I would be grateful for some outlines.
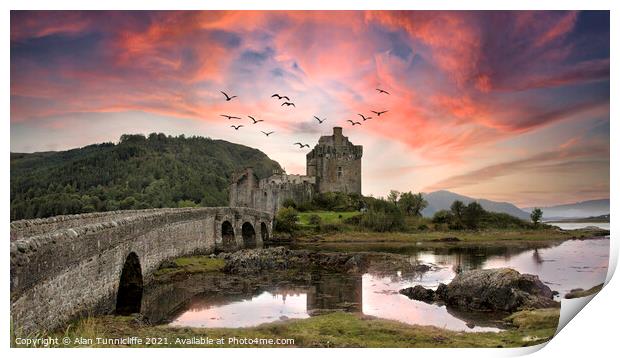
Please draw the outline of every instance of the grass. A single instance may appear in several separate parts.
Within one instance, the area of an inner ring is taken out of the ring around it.
[[[603,288],[603,283],[600,284],[595,286],[587,290],[579,289],[575,289],[565,295],[565,298],[568,299],[584,297],[596,294],[597,293]]]
[[[556,329],[559,322],[559,309],[555,308],[548,308],[550,309],[527,310],[516,312],[506,318],[505,320],[522,330],[533,329]]]
[[[360,242],[399,242],[404,243],[427,242],[439,241],[444,238],[455,237],[464,242],[487,242],[508,240],[513,241],[544,241],[565,240],[579,238],[586,238],[601,235],[599,231],[579,230],[563,231],[555,229],[521,230],[507,229],[505,230],[499,229],[474,231],[466,230],[455,231],[449,230],[445,231],[423,230],[411,232],[390,232],[382,233],[358,231],[345,231],[332,233],[318,237],[318,241],[331,243]],[[299,241],[317,241],[317,236],[303,237],[298,238]]]
[[[299,230],[296,234],[296,240],[301,242],[352,243],[368,243],[372,242],[407,243],[440,241],[446,238],[457,238],[463,242],[473,242],[524,241],[557,241],[580,238],[587,238],[598,236],[609,235],[609,230],[593,229],[561,230],[557,228],[543,227],[536,229],[492,229],[470,230],[450,230],[436,228],[428,218],[412,217],[405,217],[407,230],[396,232],[379,232],[365,231],[355,226],[346,224],[343,220],[359,214],[359,212],[344,212],[314,211],[299,213]],[[316,230],[320,227],[309,223],[312,215],[318,215],[321,219],[321,226],[327,227],[331,225],[332,229],[324,231]],[[423,225],[425,229],[420,229]]]
[[[163,267],[154,272],[155,278],[159,280],[167,280],[175,276],[219,271],[223,269],[225,265],[225,260],[218,258],[211,258],[207,256],[190,256],[188,257],[181,257],[168,262],[163,265]]]
[[[190,345],[194,347],[248,347],[248,345],[227,344],[229,338],[293,339],[294,343],[287,346],[306,347],[515,347],[538,344],[551,339],[556,330],[559,313],[557,309],[543,312],[529,311],[514,319],[514,327],[498,333],[466,333],[447,330],[430,326],[409,325],[394,321],[375,318],[358,314],[338,312],[299,320],[291,320],[264,324],[256,327],[244,328],[181,328],[166,326],[151,326],[138,324],[132,317],[105,316],[84,319],[64,330],[50,335],[61,339],[68,336],[71,341],[70,347],[111,347],[96,341],[96,337],[105,338],[140,337],[143,342],[131,344],[114,344],[110,346],[130,347],[188,347],[187,340],[196,337],[208,337],[216,340],[211,344]],[[167,345],[146,345],[147,337],[161,338]],[[265,344],[256,346],[266,347],[271,345]],[[219,345],[217,339],[222,339]]]
[[[313,211],[311,212],[300,212],[298,215],[299,219],[298,224],[301,226],[316,226],[309,223],[310,217],[313,215],[318,215],[321,219],[321,223],[326,224],[337,224],[341,223],[348,218],[361,214],[356,211],[344,212],[322,211]]]

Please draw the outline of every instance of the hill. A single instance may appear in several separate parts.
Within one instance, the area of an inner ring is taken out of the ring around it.
[[[440,210],[449,210],[454,201],[459,200],[466,204],[476,201],[487,211],[491,212],[504,213],[508,214],[527,221],[530,221],[530,214],[520,209],[511,203],[503,202],[498,202],[485,199],[477,199],[465,196],[444,190],[437,191],[423,194],[424,198],[428,201],[429,205],[422,211],[422,214],[427,217],[433,216],[434,213]]]
[[[175,137],[152,133],[147,137],[140,135],[122,135],[118,144],[108,143],[90,145],[82,148],[56,152],[24,153],[11,153],[11,220],[98,211],[187,206],[212,206],[227,205],[227,191],[230,178],[234,171],[252,166],[259,177],[265,177],[281,167],[260,150],[224,141],[200,137]]]
[[[568,204],[545,207],[542,207],[544,220],[572,218],[581,218],[604,215],[610,213],[610,203],[609,199],[600,199],[596,200],[590,200]],[[528,210],[531,208],[526,208],[523,210]]]

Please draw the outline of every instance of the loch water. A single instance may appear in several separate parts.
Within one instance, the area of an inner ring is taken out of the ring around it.
[[[223,274],[190,276],[187,280],[149,289],[145,293],[142,313],[154,322],[165,322],[172,326],[205,327],[248,327],[270,322],[292,319],[300,319],[335,310],[360,313],[410,324],[427,325],[459,331],[498,331],[504,328],[502,314],[462,312],[440,305],[412,300],[398,293],[400,289],[420,284],[429,288],[436,288],[439,283],[449,283],[458,272],[475,269],[510,267],[520,272],[536,275],[553,290],[558,291],[557,301],[573,288],[587,289],[603,282],[606,278],[609,253],[609,238],[603,238],[544,243],[523,243],[500,245],[476,245],[457,243],[425,244],[327,244],[290,246],[294,249],[336,251],[380,251],[407,255],[412,263],[430,264],[434,269],[422,273],[404,274],[399,271],[381,275],[369,273],[357,274],[345,274],[316,271],[298,272],[282,276],[269,276],[252,281],[222,276]]]

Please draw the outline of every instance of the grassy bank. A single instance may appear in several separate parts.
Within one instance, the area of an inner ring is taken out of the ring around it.
[[[559,318],[559,310],[522,311],[515,319],[509,317],[514,327],[499,333],[470,333],[456,332],[429,326],[414,326],[352,313],[333,313],[300,320],[291,320],[265,324],[256,327],[228,329],[184,328],[175,328],[167,326],[151,326],[142,324],[130,317],[107,316],[83,319],[64,330],[50,335],[61,340],[66,337],[70,338],[71,343],[61,347],[107,347],[114,346],[127,347],[248,347],[248,345],[228,344],[230,337],[257,339],[293,339],[295,342],[283,346],[310,347],[515,347],[538,344],[550,339],[553,335]],[[138,344],[104,344],[97,342],[96,337],[103,338],[136,337],[142,338],[142,342]],[[197,337],[207,337],[217,340],[212,344],[188,344],[188,340]],[[154,345],[144,344],[148,337],[160,339],[168,344]],[[222,344],[216,344],[219,338],[223,339]],[[249,345],[266,347],[271,345]]]
[[[586,290],[582,289],[574,289],[570,292],[565,295],[565,298],[569,299],[576,298],[586,297],[598,293],[603,287],[603,283],[600,284],[595,286],[591,288]]]
[[[458,241],[465,242],[486,242],[509,241],[550,241],[574,239],[582,239],[606,235],[606,232],[601,230],[581,230],[562,231],[554,229],[526,230],[504,230],[497,229],[493,230],[467,231],[464,230],[454,231],[449,230],[445,231],[423,230],[415,232],[392,232],[382,233],[359,231],[348,231],[328,233],[299,235],[296,239],[303,242],[325,242],[334,243],[357,242],[387,242],[402,243]]]
[[[407,217],[404,230],[385,232],[377,232],[361,229],[357,226],[349,224],[347,220],[359,214],[359,212],[343,212],[315,211],[298,213],[298,229],[293,235],[297,241],[306,242],[322,242],[335,243],[358,242],[387,242],[402,243],[455,241],[470,242],[525,241],[554,241],[585,238],[608,235],[609,230],[591,229],[561,230],[555,227],[542,225],[538,228],[505,228],[470,230],[451,230],[442,225],[433,224],[429,218]]]
[[[181,257],[170,261],[164,262],[158,270],[154,272],[155,278],[160,281],[166,281],[172,279],[176,276],[183,275],[183,276],[193,274],[220,271],[225,265],[225,260],[218,258],[213,258],[206,256],[191,256],[187,257]]]

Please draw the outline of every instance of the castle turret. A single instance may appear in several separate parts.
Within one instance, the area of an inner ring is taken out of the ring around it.
[[[318,191],[322,193],[325,192],[335,192],[356,193],[361,194],[361,160],[363,152],[363,147],[359,145],[353,145],[344,135],[341,127],[334,127],[332,136],[322,136],[317,144],[312,151],[307,154],[307,175],[316,177]]]

